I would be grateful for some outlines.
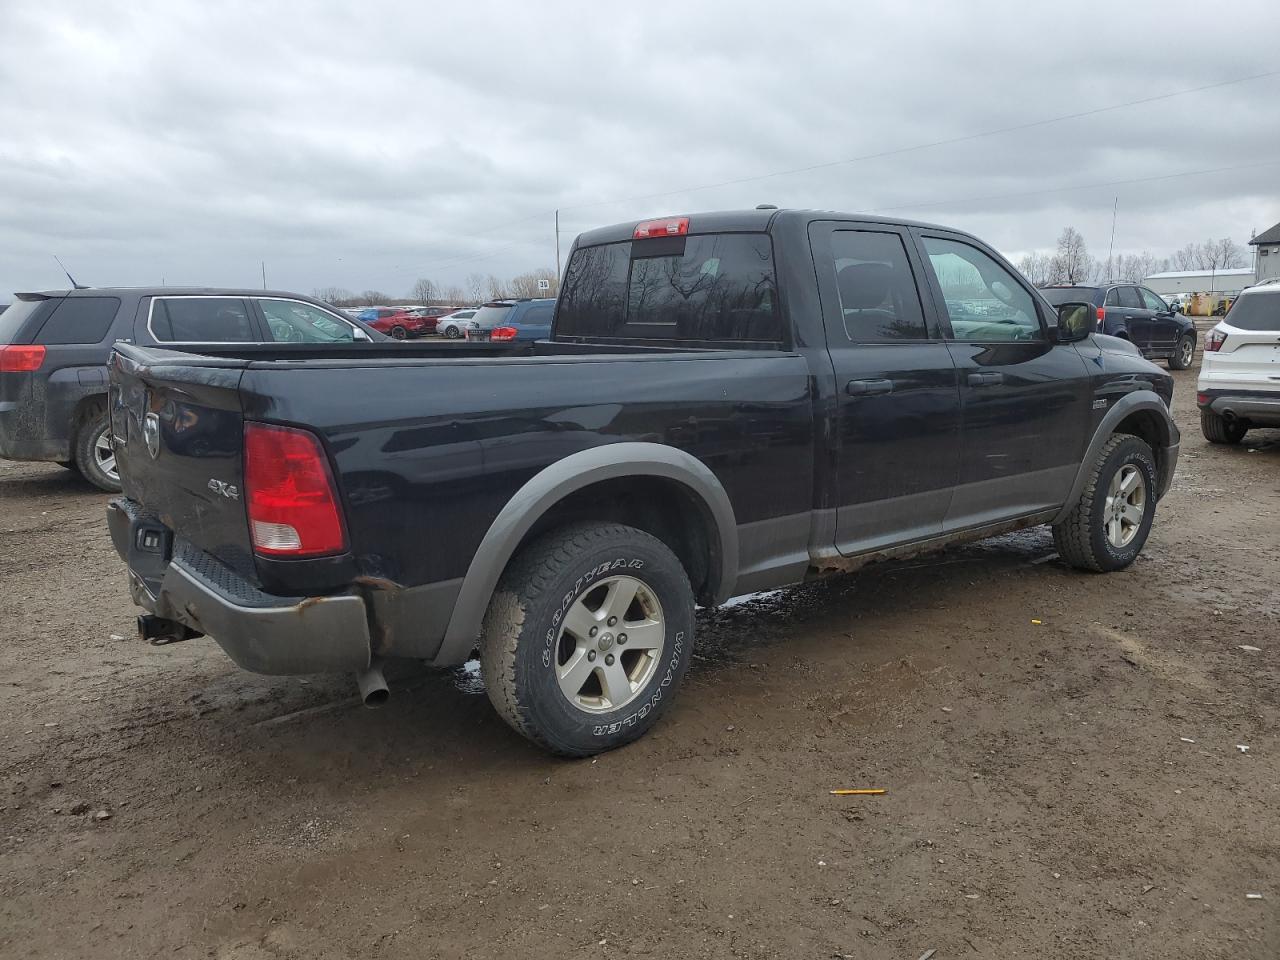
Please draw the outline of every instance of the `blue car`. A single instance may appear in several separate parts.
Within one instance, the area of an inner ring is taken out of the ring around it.
[[[534,298],[528,299],[494,301],[484,304],[467,323],[465,334],[468,340],[485,342],[492,341],[527,342],[545,339],[550,336],[555,303],[555,298]]]

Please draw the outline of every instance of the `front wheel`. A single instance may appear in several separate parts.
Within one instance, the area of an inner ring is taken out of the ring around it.
[[[1146,442],[1134,436],[1117,433],[1104,444],[1091,470],[1079,500],[1064,520],[1053,526],[1054,541],[1060,556],[1073,567],[1098,572],[1121,570],[1133,563],[1148,537],[1156,506],[1157,470],[1153,452]]]
[[[694,597],[682,564],[665,544],[645,532],[619,524],[580,523],[551,532],[521,551],[503,574],[486,613],[481,640],[481,668],[489,698],[503,719],[521,734],[555,754],[581,757],[609,750],[635,740],[648,730],[670,703],[690,662],[694,620]]]
[[[1173,355],[1169,360],[1169,368],[1175,370],[1185,370],[1191,366],[1194,358],[1195,346],[1195,335],[1187,334],[1180,339]]]

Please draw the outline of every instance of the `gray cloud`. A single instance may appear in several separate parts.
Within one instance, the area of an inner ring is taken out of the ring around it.
[[[882,208],[972,230],[1011,254],[1051,245],[1064,224],[1077,225],[1097,253],[1106,251],[1113,201],[1119,196],[1116,249],[1160,253],[1207,236],[1247,237],[1280,219],[1280,165],[1076,191],[1056,189],[1280,159],[1280,77],[1273,77],[1026,130],[695,192],[683,189],[942,140],[1276,69],[1273,48],[1280,16],[1273,3],[1249,2],[1212,13],[1193,3],[1077,3],[1069,8],[1007,3],[819,4],[653,2],[620,10],[603,3],[338,4],[148,3],[8,0],[0,9],[0,291],[58,286],[55,252],[86,282],[253,284],[265,259],[271,285],[307,291],[330,284],[403,294],[419,275],[449,284],[474,271],[507,275],[554,262],[551,210],[561,208],[565,245],[582,228],[643,216],[769,203],[857,210]]]

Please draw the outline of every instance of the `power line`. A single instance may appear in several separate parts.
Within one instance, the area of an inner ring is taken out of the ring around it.
[[[1205,91],[1280,75],[1280,69],[1214,82],[1195,87],[1126,101],[1085,110],[903,147],[761,174],[660,192],[558,207],[560,211],[582,210],[603,206],[630,203],[710,189],[756,182],[778,177],[810,172],[869,160],[886,158],[923,150],[973,141],[987,137],[1025,130],[1175,98]],[[445,268],[490,257],[522,241],[512,241],[483,254],[429,264],[420,269],[424,270]],[[484,234],[553,215],[555,210],[546,210],[478,231]],[[1084,188],[1058,188],[1063,190]],[[938,203],[954,201],[932,201]]]
[[[619,200],[598,201],[581,205],[561,206],[561,210],[575,210],[619,203],[626,203],[733,185],[755,182],[776,177],[809,172],[862,161],[885,158],[922,150],[968,142],[983,138],[1101,114],[1138,105],[1152,103],[1221,87],[1279,75],[1280,69],[1217,82],[1169,93],[1151,96],[1072,113],[944,139],[778,171],[657,193],[636,196]]]
[[[1280,159],[1227,166],[1145,177],[1109,181],[972,197],[943,199],[913,202],[865,209],[857,212],[872,213],[962,203],[971,203],[1036,196],[1040,195],[1168,180],[1200,175],[1280,165]]]

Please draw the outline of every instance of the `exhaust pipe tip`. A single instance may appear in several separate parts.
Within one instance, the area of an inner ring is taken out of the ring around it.
[[[383,675],[380,661],[375,661],[370,664],[369,668],[357,675],[357,683],[363,703],[368,708],[373,709],[383,706],[388,702],[390,695],[390,690]]]

